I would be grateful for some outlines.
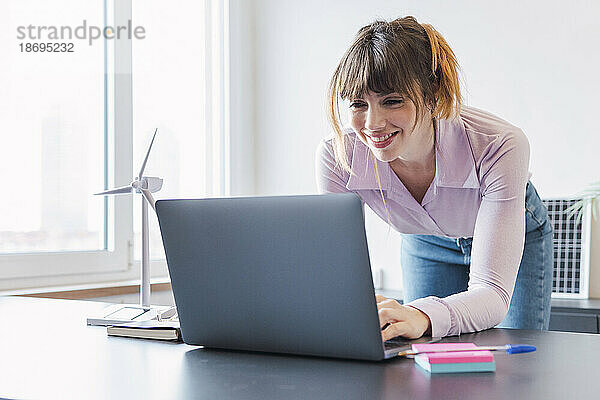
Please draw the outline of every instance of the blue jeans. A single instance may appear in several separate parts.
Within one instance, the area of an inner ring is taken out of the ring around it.
[[[526,189],[526,231],[524,249],[508,314],[499,327],[526,329],[548,329],[550,314],[550,302],[552,287],[553,261],[553,229],[548,217],[546,208],[541,201],[533,185],[529,182]],[[415,299],[430,296],[444,297],[467,290],[471,257],[472,238],[450,238],[437,236],[404,234],[402,237],[401,262],[403,274],[403,291],[405,304]]]

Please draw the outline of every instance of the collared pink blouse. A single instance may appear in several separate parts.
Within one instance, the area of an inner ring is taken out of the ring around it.
[[[316,163],[317,181],[320,192],[354,192],[378,215],[401,233],[434,235],[450,237],[473,237],[468,290],[443,298],[431,296],[408,303],[426,314],[431,319],[433,337],[441,337],[482,330],[495,326],[503,320],[508,310],[523,250],[525,231],[525,190],[528,179],[529,147],[527,138],[520,129],[489,113],[470,107],[463,106],[459,116],[452,120],[438,120],[436,127],[436,174],[420,205],[413,197],[386,162],[377,161],[381,185],[389,216],[384,206],[375,175],[370,152],[351,129],[345,132],[348,157],[354,176],[336,167],[331,138],[323,141],[317,150]]]

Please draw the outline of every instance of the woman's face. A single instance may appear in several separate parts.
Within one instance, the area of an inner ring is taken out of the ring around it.
[[[361,141],[370,148],[376,158],[381,161],[390,162],[398,158],[408,161],[418,160],[424,152],[429,152],[433,143],[433,126],[431,122],[431,115],[427,110],[423,117],[413,129],[414,122],[417,117],[415,104],[407,98],[397,93],[393,93],[385,95],[369,92],[364,97],[351,99],[349,108],[350,124]]]

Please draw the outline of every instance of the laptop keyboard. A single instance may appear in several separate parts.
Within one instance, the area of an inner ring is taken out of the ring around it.
[[[400,347],[404,347],[409,346],[416,341],[400,337],[397,337],[384,342],[384,350],[389,350],[394,349]]]

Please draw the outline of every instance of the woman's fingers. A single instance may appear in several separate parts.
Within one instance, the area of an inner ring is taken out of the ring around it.
[[[385,307],[389,307],[400,306],[400,305],[396,300],[387,298],[383,296],[379,295],[376,295],[376,297],[377,305],[378,309]]]
[[[379,315],[380,323],[380,328],[389,323],[405,319],[403,317],[405,313],[404,307],[395,300],[386,298],[380,295],[377,299],[377,306]]]
[[[384,307],[383,308],[379,308],[378,312],[380,323],[380,327],[383,328],[387,324],[389,324],[404,320],[404,315],[403,310],[399,310],[394,308]]]
[[[397,336],[403,336],[409,338],[416,338],[420,337],[429,330],[431,325],[428,316],[419,310],[409,306],[403,306],[394,300],[386,299],[377,304],[378,308],[378,314],[382,331],[382,337],[384,341]]]
[[[404,321],[399,321],[401,322],[396,322],[389,325],[381,331],[383,342],[396,337],[401,336],[409,338],[414,338],[413,327],[408,322]]]
[[[387,298],[381,295],[376,295],[378,314],[382,331],[382,337],[384,341],[399,336],[410,338],[416,338],[420,337],[429,329],[430,325],[429,318],[419,310],[409,306],[402,305],[395,300]]]

